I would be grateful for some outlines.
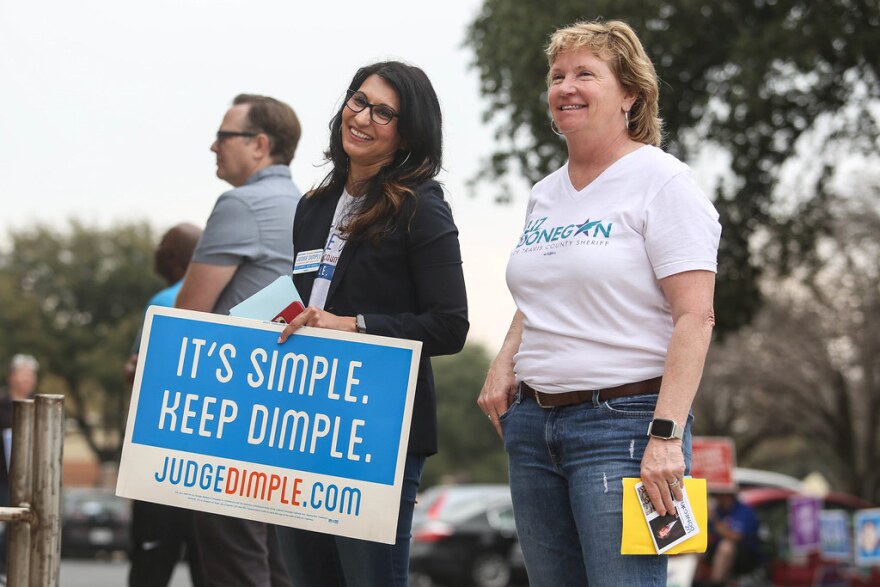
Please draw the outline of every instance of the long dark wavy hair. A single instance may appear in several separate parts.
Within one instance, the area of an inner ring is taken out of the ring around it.
[[[442,117],[438,97],[428,77],[420,68],[395,61],[387,61],[366,66],[358,70],[349,85],[349,92],[357,91],[366,79],[376,74],[393,87],[399,98],[397,130],[401,138],[401,146],[390,163],[379,170],[364,186],[364,195],[358,198],[355,208],[343,222],[342,229],[349,241],[358,240],[378,242],[394,228],[407,200],[414,197],[413,188],[438,175],[442,165]],[[324,156],[334,168],[307,197],[323,197],[340,193],[344,187],[349,173],[349,158],[342,147],[342,115],[346,106],[344,101],[330,123],[330,144]]]

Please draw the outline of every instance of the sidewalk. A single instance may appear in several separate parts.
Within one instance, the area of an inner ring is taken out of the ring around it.
[[[83,559],[61,559],[60,572],[60,584],[64,587],[123,587],[127,585],[128,561],[103,561]],[[181,563],[176,568],[169,587],[192,587],[186,563]]]

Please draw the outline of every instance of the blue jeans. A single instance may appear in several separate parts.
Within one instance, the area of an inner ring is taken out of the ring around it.
[[[505,447],[509,458],[510,480],[516,524],[531,587],[666,586],[666,556],[621,556],[620,551],[622,523],[622,477],[639,477],[641,459],[648,441],[646,432],[656,404],[657,395],[630,396],[600,403],[596,391],[593,401],[567,407],[543,409],[533,400],[519,395],[508,411],[501,417]],[[684,444],[686,467],[691,467],[691,419],[689,415]]]
[[[296,587],[407,587],[412,518],[421,476],[425,461],[425,454],[407,454],[405,464],[397,531],[396,543],[392,545],[284,527],[277,528],[288,573]]]

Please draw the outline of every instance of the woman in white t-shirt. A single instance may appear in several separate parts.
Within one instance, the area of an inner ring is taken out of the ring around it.
[[[622,477],[641,477],[658,513],[673,511],[690,458],[690,408],[698,387],[714,323],[713,298],[720,228],[717,212],[695,183],[687,166],[658,148],[661,136],[657,75],[633,29],[619,21],[578,23],[554,32],[549,47],[548,99],[554,130],[566,139],[569,161],[535,185],[530,196],[524,229],[508,262],[507,281],[518,308],[502,348],[492,364],[478,402],[503,439],[508,456],[517,529],[532,586],[665,585],[666,556],[620,556]]]

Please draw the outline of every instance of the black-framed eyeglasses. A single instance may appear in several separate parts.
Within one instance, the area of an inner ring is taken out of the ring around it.
[[[255,132],[241,131],[228,131],[218,130],[216,134],[216,143],[222,143],[225,139],[235,137],[242,137],[251,138],[256,137],[259,133]]]
[[[350,95],[346,102],[346,106],[354,112],[358,113],[362,111],[366,108],[370,108],[370,117],[373,122],[382,125],[388,125],[394,118],[400,116],[393,109],[386,105],[382,104],[371,104],[364,93],[357,91],[347,90]]]

